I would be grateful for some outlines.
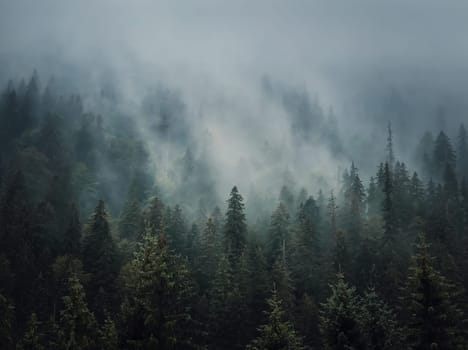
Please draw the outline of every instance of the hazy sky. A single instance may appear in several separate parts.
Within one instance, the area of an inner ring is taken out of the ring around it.
[[[355,152],[346,159],[354,158],[362,168],[370,167],[366,159],[378,159],[384,149],[382,141],[388,119],[394,124],[397,150],[402,157],[408,159],[411,148],[426,128],[435,130],[444,124],[435,117],[440,106],[445,110],[445,126],[453,133],[460,120],[468,120],[468,105],[466,97],[468,90],[468,2],[426,0],[310,1],[220,1],[192,0],[170,1],[43,1],[0,0],[0,78],[22,77],[37,67],[42,75],[69,76],[78,89],[99,90],[103,80],[113,79],[127,100],[136,104],[143,91],[161,82],[182,94],[189,118],[201,118],[203,124],[193,128],[196,136],[208,131],[217,150],[218,164],[230,158],[228,169],[234,169],[247,160],[252,178],[287,169],[307,174],[301,177],[308,181],[311,172],[327,173],[338,166],[327,150],[315,144],[298,151],[292,147],[291,134],[287,133],[288,111],[264,97],[261,78],[267,76],[284,89],[291,89],[318,102],[325,112],[332,105],[345,146]],[[260,165],[265,159],[261,146],[266,141],[286,150],[278,165],[272,168]],[[310,161],[298,162],[298,155],[310,157]],[[319,169],[312,169],[312,160],[319,163]]]

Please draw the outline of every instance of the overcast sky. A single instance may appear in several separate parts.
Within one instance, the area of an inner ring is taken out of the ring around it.
[[[130,100],[159,80],[182,92],[192,116],[200,113],[225,115],[224,121],[234,118],[239,120],[237,124],[229,123],[230,129],[218,130],[224,141],[218,144],[230,156],[240,159],[247,149],[257,152],[240,134],[258,134],[255,125],[269,118],[277,126],[269,128],[261,140],[275,138],[289,143],[278,130],[283,128],[283,119],[264,115],[265,110],[261,103],[260,81],[263,76],[308,94],[312,100],[317,99],[325,111],[332,106],[347,144],[359,154],[352,158],[378,157],[385,147],[376,147],[375,142],[381,142],[389,118],[394,124],[398,151],[404,158],[411,143],[406,140],[419,138],[426,127],[435,131],[442,125],[454,132],[459,122],[468,119],[467,97],[468,89],[468,1],[404,0],[335,1],[331,0],[257,1],[182,0],[178,1],[100,1],[0,0],[0,73],[2,78],[27,76],[35,67],[44,75],[70,75],[76,78],[76,85],[90,87],[104,77],[113,77]],[[437,124],[436,111],[441,105],[446,112],[446,122]],[[233,129],[238,136],[230,143],[224,139]],[[326,164],[326,155],[321,154],[322,164]],[[296,169],[294,164],[282,164],[286,167]],[[270,108],[271,115],[282,113]],[[243,149],[238,155],[232,149]],[[218,127],[212,123],[212,133]]]

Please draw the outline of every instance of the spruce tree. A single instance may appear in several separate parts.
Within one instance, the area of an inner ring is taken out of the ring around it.
[[[457,167],[458,165],[457,171],[459,179],[468,178],[468,137],[466,129],[464,125],[465,124],[461,124],[459,129],[457,147]]]
[[[267,256],[270,267],[274,262],[282,253],[287,245],[288,247],[290,242],[289,231],[289,215],[285,206],[281,202],[273,214],[272,214],[270,226],[267,243],[268,245]]]
[[[243,199],[236,186],[234,186],[230,194],[224,227],[224,239],[225,253],[229,255],[230,259],[234,262],[238,260],[242,253],[246,244],[247,230]]]
[[[366,346],[365,348],[369,350],[396,350],[405,348],[405,336],[404,331],[398,323],[396,315],[394,311],[378,296],[372,287],[365,292],[360,304],[360,308],[358,316],[361,329]]]
[[[68,295],[63,297],[64,307],[60,313],[60,317],[58,335],[58,344],[60,349],[81,350],[94,350],[96,347],[96,342],[98,335],[97,323],[93,314],[88,308],[85,299],[85,294],[82,285],[76,276],[72,275],[69,279],[68,284]]]
[[[240,327],[242,321],[241,316],[241,297],[239,289],[239,284],[235,277],[232,265],[226,255],[222,255],[219,262],[216,273],[214,277],[209,295],[210,299],[210,317],[209,326],[210,338],[208,344],[210,349],[234,349],[239,347]]]
[[[320,234],[318,229],[319,225],[319,212],[313,197],[311,197],[299,208],[298,218],[295,230],[294,239],[291,249],[291,269],[299,294],[305,293],[317,295],[320,290],[321,281],[320,278],[320,263],[321,259],[320,250]]]
[[[390,168],[388,163],[385,163],[384,174],[384,186],[383,190],[384,196],[384,200],[382,204],[382,209],[384,221],[384,243],[394,243],[396,231],[395,218],[395,212],[393,202],[393,182]]]
[[[455,287],[443,277],[434,267],[434,258],[429,255],[429,246],[426,242],[424,236],[420,236],[416,253],[413,258],[406,286],[405,304],[408,317],[408,337],[409,343],[414,350],[433,349],[458,349],[465,341],[462,336],[461,327],[463,316],[461,309],[457,305],[455,299]]]
[[[301,337],[297,333],[291,323],[285,319],[284,312],[282,308],[282,301],[274,290],[272,297],[268,299],[269,310],[267,311],[268,319],[268,323],[261,326],[258,330],[260,334],[257,338],[252,341],[246,348],[248,350],[300,350],[304,349]]]
[[[114,303],[116,283],[115,282],[119,268],[119,264],[117,252],[110,230],[107,213],[104,206],[104,202],[100,200],[92,215],[86,231],[83,244],[83,266],[85,271],[91,274],[91,279],[87,287],[91,302],[92,307],[100,320],[104,315],[105,311],[112,311],[115,307]]]
[[[129,272],[124,280],[125,286],[124,301],[122,305],[122,322],[126,347],[140,349],[187,349],[192,347],[191,340],[191,333],[195,331],[191,322],[190,305],[193,294],[193,285],[191,277],[184,262],[170,251],[163,233],[156,237],[147,231],[145,236],[136,253],[134,258],[129,267]]]
[[[321,330],[325,349],[334,350],[356,350],[364,348],[363,337],[359,322],[359,301],[354,287],[351,287],[345,282],[343,274],[338,273],[336,281],[330,286],[332,291],[331,295],[322,306],[321,321]]]

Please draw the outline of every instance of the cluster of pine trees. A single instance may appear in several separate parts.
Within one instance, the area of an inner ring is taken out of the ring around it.
[[[461,125],[455,150],[444,131],[435,138],[427,132],[418,147],[416,165],[424,171],[420,177],[394,156],[391,127],[387,147],[387,157],[365,187],[355,164],[343,173],[342,186],[336,193],[309,195],[305,189],[296,192],[285,185],[280,191],[277,207],[269,218],[247,223],[243,197],[235,185],[229,195],[225,212],[218,207],[193,219],[184,213],[183,204],[173,206],[150,185],[145,148],[129,134],[111,132],[98,116],[84,113],[80,96],[60,97],[50,84],[42,91],[35,73],[28,83],[9,84],[1,96],[0,109],[0,349],[276,349],[370,349],[464,349],[468,347],[466,315],[468,277],[468,148],[466,131]]]

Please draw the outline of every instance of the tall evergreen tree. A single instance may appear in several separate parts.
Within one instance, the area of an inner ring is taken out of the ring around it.
[[[76,276],[70,276],[68,283],[68,295],[63,297],[64,309],[60,312],[60,316],[58,336],[58,344],[60,349],[81,350],[92,350],[96,349],[96,342],[98,334],[97,325],[94,315],[88,308],[85,299],[85,294],[82,285]]]
[[[390,168],[388,162],[385,165],[384,175],[385,179],[383,192],[384,194],[384,200],[382,204],[382,209],[384,221],[384,243],[393,243],[395,239],[396,230],[395,219],[395,213],[393,203],[393,183]]]
[[[267,349],[276,350],[299,350],[304,349],[301,337],[299,336],[290,322],[285,320],[284,313],[282,306],[282,301],[274,290],[272,297],[268,299],[269,311],[267,312],[268,318],[268,323],[259,327],[259,336],[255,339],[247,346],[247,350],[263,350]]]
[[[450,140],[446,134],[442,130],[436,139],[433,154],[433,158],[434,172],[438,179],[441,179],[447,165],[455,166],[456,158],[455,152],[452,145]]]
[[[115,307],[115,282],[119,269],[119,264],[117,252],[110,230],[107,213],[104,206],[104,202],[100,200],[92,215],[86,231],[83,244],[83,263],[85,271],[91,274],[91,279],[88,285],[88,293],[91,297],[91,306],[99,318],[103,317],[106,311],[112,311]]]
[[[246,242],[247,230],[243,199],[236,186],[234,186],[230,194],[230,198],[228,200],[228,208],[226,214],[226,218],[224,226],[224,239],[225,251],[230,257],[232,261],[237,261],[241,255]]]
[[[267,256],[270,267],[278,257],[280,257],[285,250],[287,244],[289,246],[290,241],[289,232],[289,215],[285,206],[281,202],[272,215],[271,220],[267,243]]]
[[[411,266],[406,288],[406,306],[408,314],[409,342],[413,349],[458,349],[465,341],[462,336],[460,325],[463,318],[462,311],[457,305],[454,299],[454,286],[445,279],[433,266],[433,262],[434,258],[430,256],[428,250],[429,246],[422,235],[417,246],[417,251],[413,258],[412,266]]]
[[[346,283],[342,274],[338,272],[336,281],[331,286],[332,294],[322,306],[321,323],[321,328],[325,349],[334,350],[345,350],[364,349],[363,336],[359,322],[359,301],[354,287],[351,287]]]
[[[468,137],[466,129],[464,125],[465,124],[461,124],[459,130],[457,144],[457,164],[458,168],[457,171],[459,179],[468,178]]]
[[[130,264],[128,274],[125,278],[125,295],[122,310],[123,324],[126,346],[132,349],[187,349],[192,348],[191,334],[193,325],[191,321],[190,304],[193,294],[193,285],[188,269],[178,256],[174,255],[169,249],[163,233],[157,237],[147,232],[135,255],[134,259]]]

